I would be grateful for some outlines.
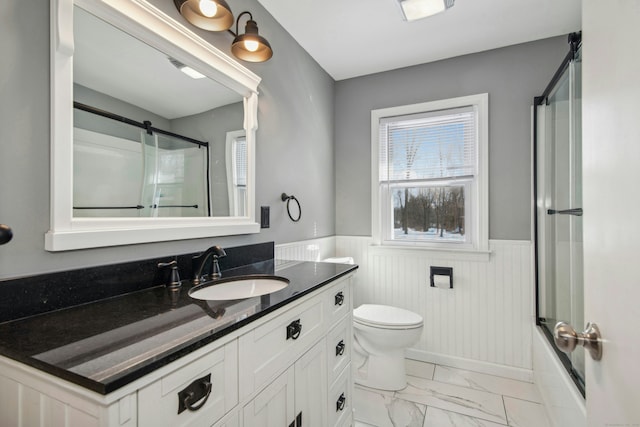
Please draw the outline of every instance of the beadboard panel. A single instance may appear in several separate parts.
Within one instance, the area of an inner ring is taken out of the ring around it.
[[[0,420],[3,426],[30,427],[62,426],[69,427],[99,427],[98,419],[69,405],[6,377],[0,375],[0,394],[6,397],[0,400]]]
[[[335,236],[307,240],[275,245],[275,252],[276,262],[283,260],[310,261],[317,262],[329,257],[335,256]]]
[[[360,267],[354,279],[354,307],[364,303],[388,304],[411,310],[422,315],[426,324],[420,340],[411,350],[411,356],[421,355],[426,361],[467,360],[475,365],[502,366],[530,371],[532,367],[532,339],[531,326],[534,322],[533,287],[533,244],[528,241],[491,240],[489,260],[441,252],[405,249],[399,250],[384,250],[372,245],[371,237],[336,236],[336,257],[351,256]],[[429,283],[429,266],[453,267],[454,289],[430,288]]]

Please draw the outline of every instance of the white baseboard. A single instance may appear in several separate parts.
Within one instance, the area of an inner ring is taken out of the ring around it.
[[[434,353],[427,352],[415,349],[406,349],[406,358],[466,370],[528,382],[533,382],[533,371],[521,368],[481,361]]]

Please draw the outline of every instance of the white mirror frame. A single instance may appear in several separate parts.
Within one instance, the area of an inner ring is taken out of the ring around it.
[[[258,88],[261,78],[144,0],[51,0],[51,162],[50,229],[45,235],[45,250],[57,251],[231,235],[257,233],[261,230],[255,220],[255,134],[257,127]],[[73,58],[74,45],[73,30],[73,3],[172,57],[197,69],[208,77],[219,82],[236,91],[244,97],[244,127],[246,131],[248,162],[247,216],[239,217],[156,218],[73,218]]]

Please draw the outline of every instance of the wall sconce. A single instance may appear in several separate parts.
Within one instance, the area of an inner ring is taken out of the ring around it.
[[[236,33],[232,33],[235,37],[232,43],[231,50],[234,56],[240,59],[251,62],[263,62],[269,60],[273,54],[272,48],[267,40],[258,34],[258,27],[256,22],[254,21],[250,12],[245,11],[240,14],[236,21]],[[240,36],[238,29],[240,18],[247,13],[249,16],[245,26],[245,33]]]
[[[190,23],[197,27],[210,31],[224,31],[231,28],[234,20],[232,12],[225,0],[174,0],[174,3],[181,15],[185,17]]]
[[[241,13],[236,20],[236,29],[235,33],[229,29],[233,26],[233,15],[229,6],[224,0],[174,0],[175,5],[182,16],[195,26],[210,31],[227,31],[234,36],[231,48],[232,54],[239,59],[250,62],[263,62],[268,60],[273,56],[273,51],[268,41],[258,34],[258,27],[250,12],[246,11]],[[245,15],[250,16],[245,25],[245,33],[240,35],[238,30],[240,18]]]

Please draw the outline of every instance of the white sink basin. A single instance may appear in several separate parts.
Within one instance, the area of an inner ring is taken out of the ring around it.
[[[201,300],[227,300],[244,299],[269,294],[283,289],[288,286],[289,280],[285,278],[277,276],[257,276],[255,277],[243,277],[218,280],[194,287],[187,293],[193,298]]]

